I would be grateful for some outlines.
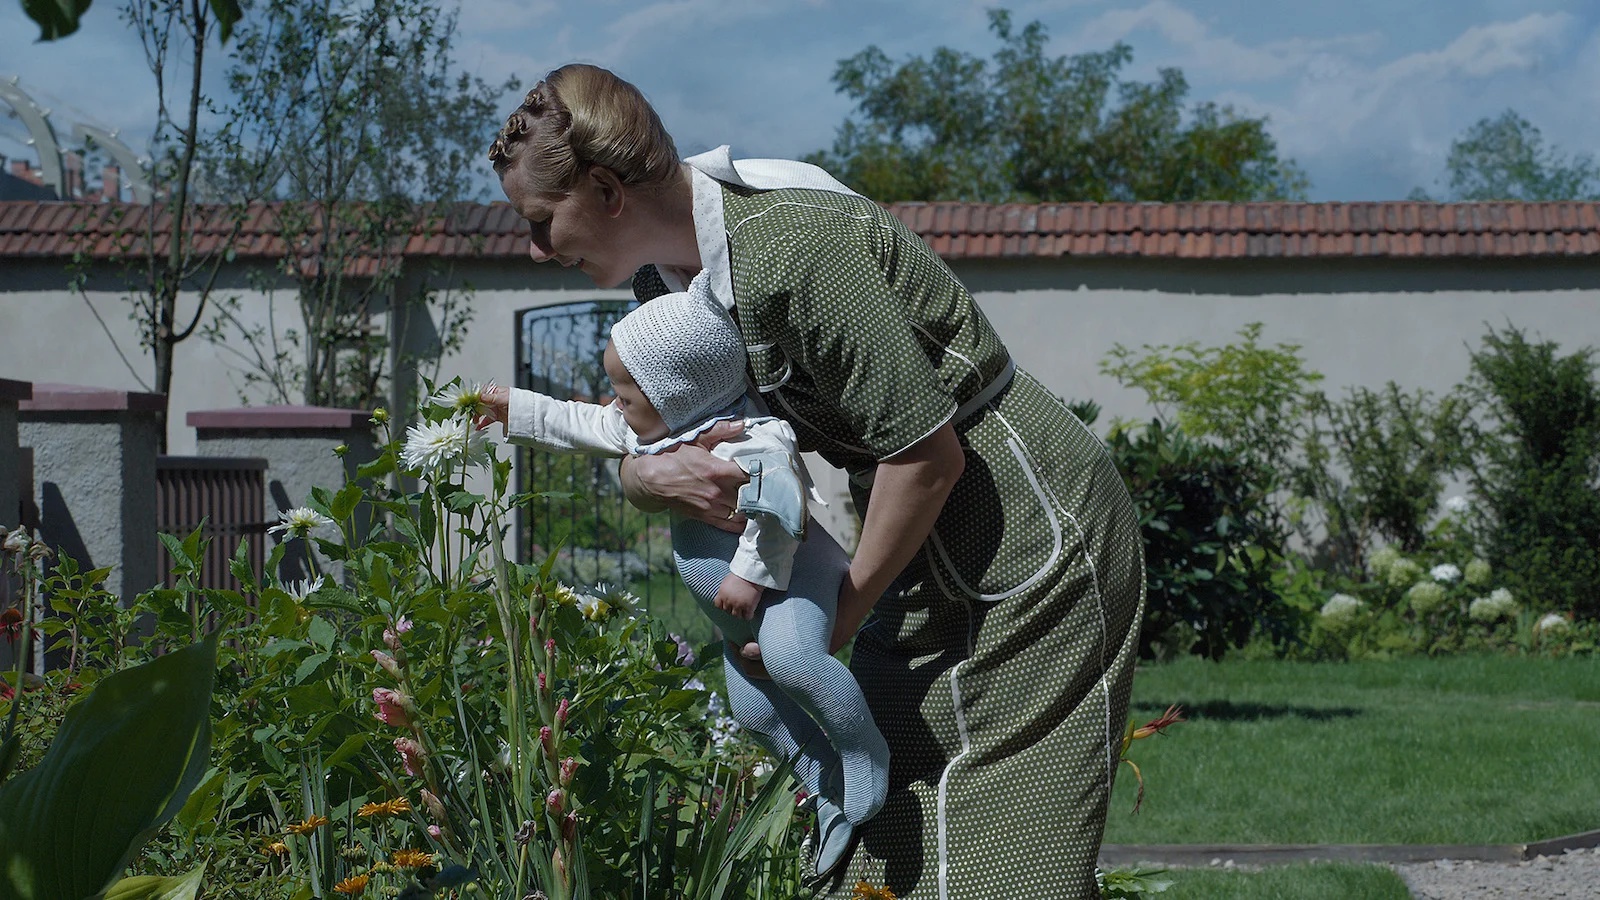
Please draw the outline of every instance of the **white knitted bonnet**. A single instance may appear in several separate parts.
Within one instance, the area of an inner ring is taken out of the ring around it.
[[[705,271],[691,281],[686,292],[665,294],[640,305],[612,326],[611,340],[620,361],[661,416],[672,434],[680,433],[733,405],[746,391],[746,352],[740,330],[710,291]]]

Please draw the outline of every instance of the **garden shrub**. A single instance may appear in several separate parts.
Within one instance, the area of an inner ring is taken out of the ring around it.
[[[1412,554],[1421,550],[1428,537],[1428,526],[1435,516],[1446,477],[1461,463],[1461,400],[1451,395],[1437,401],[1426,391],[1405,392],[1392,380],[1378,391],[1355,386],[1339,401],[1317,392],[1311,399],[1303,468],[1298,472],[1296,490],[1320,508],[1323,533],[1318,541],[1302,530],[1309,544],[1320,544],[1325,563],[1346,575],[1357,575],[1364,567],[1366,555],[1380,538]]]
[[[1110,451],[1128,486],[1139,518],[1144,543],[1148,593],[1140,650],[1144,658],[1186,651],[1218,660],[1261,630],[1281,641],[1292,633],[1292,617],[1273,584],[1274,571],[1281,567],[1284,536],[1269,513],[1267,492],[1271,483],[1258,466],[1221,448],[1189,438],[1181,429],[1157,419],[1140,429],[1117,428],[1107,437]],[[1191,645],[1173,648],[1174,640]]]
[[[1568,610],[1582,620],[1600,621],[1600,387],[1596,380],[1595,351],[1590,347],[1562,356],[1555,341],[1534,341],[1509,324],[1503,332],[1491,328],[1471,358],[1471,374],[1461,393],[1472,414],[1466,424],[1469,436],[1469,480],[1476,499],[1471,522],[1486,559],[1504,574],[1510,589],[1548,609]]]

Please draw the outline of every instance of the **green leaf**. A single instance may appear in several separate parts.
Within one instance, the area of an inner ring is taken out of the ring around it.
[[[217,21],[220,42],[226,44],[231,36],[234,25],[243,17],[243,11],[238,0],[210,0],[210,7]]]
[[[354,483],[348,483],[333,497],[330,507],[331,517],[340,523],[344,523],[350,516],[362,498],[363,492],[360,486]]]
[[[23,0],[23,10],[41,29],[40,41],[53,41],[71,34],[78,30],[80,17],[86,13],[91,4],[91,0]]]
[[[184,543],[174,536],[161,532],[158,537],[172,559],[174,568],[179,570],[196,568],[197,564],[193,556],[188,551]]]
[[[89,696],[68,711],[48,751],[38,765],[0,787],[0,896],[25,900],[92,897],[100,893],[125,868],[145,841],[178,812],[207,768],[210,731],[209,714],[218,636],[214,633],[200,642],[103,679]]]
[[[302,661],[297,668],[293,681],[296,685],[304,683],[319,667],[331,658],[331,654],[325,652],[311,655]]]
[[[395,471],[395,457],[393,453],[384,453],[374,460],[357,467],[355,477],[356,481],[381,479]]]
[[[121,879],[104,893],[96,896],[90,900],[195,900],[198,896],[205,867],[203,863],[182,876],[137,876]]]
[[[321,616],[312,616],[308,626],[308,636],[313,644],[324,649],[331,649],[337,637],[336,629],[327,619]]]

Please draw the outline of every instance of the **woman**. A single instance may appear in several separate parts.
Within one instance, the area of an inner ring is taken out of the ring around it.
[[[531,224],[531,257],[582,268],[600,287],[615,287],[631,277],[640,300],[682,288],[702,268],[744,334],[754,386],[772,412],[793,424],[801,445],[848,472],[863,521],[859,544],[841,589],[833,645],[856,639],[850,665],[891,748],[890,794],[882,812],[860,829],[852,857],[829,881],[840,897],[859,879],[890,887],[900,898],[1098,897],[1094,869],[1126,714],[1144,587],[1140,539],[1128,494],[1099,441],[1032,377],[1014,367],[1002,343],[951,271],[897,219],[810,165],[775,161],[731,161],[725,148],[682,162],[655,113],[633,86],[602,69],[572,64],[550,73],[511,116],[489,153],[511,205]],[[627,461],[622,478],[630,498],[644,508],[673,508],[732,530],[737,527],[734,490],[744,474],[697,446]],[[730,692],[747,682],[730,666]]]

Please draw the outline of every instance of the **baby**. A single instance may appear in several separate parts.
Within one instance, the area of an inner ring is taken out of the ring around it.
[[[746,395],[745,347],[737,326],[708,290],[703,274],[684,293],[666,294],[642,305],[614,324],[602,361],[616,398],[610,405],[560,401],[531,391],[511,389],[505,415],[509,440],[547,450],[619,457],[668,451],[724,421],[743,422],[743,435],[716,445],[711,453],[739,464],[752,478],[740,491],[739,509],[748,519],[738,536],[674,513],[671,526],[673,552],[679,573],[702,608],[733,646],[758,640],[770,679],[747,679],[733,650],[725,651],[731,715],[778,759],[795,758],[795,775],[817,799],[816,873],[826,876],[844,857],[855,828],[880,810],[887,790],[888,748],[849,669],[828,653],[839,588],[850,562],[836,542],[820,528],[807,529],[806,497],[810,489],[789,423],[759,413]]]

